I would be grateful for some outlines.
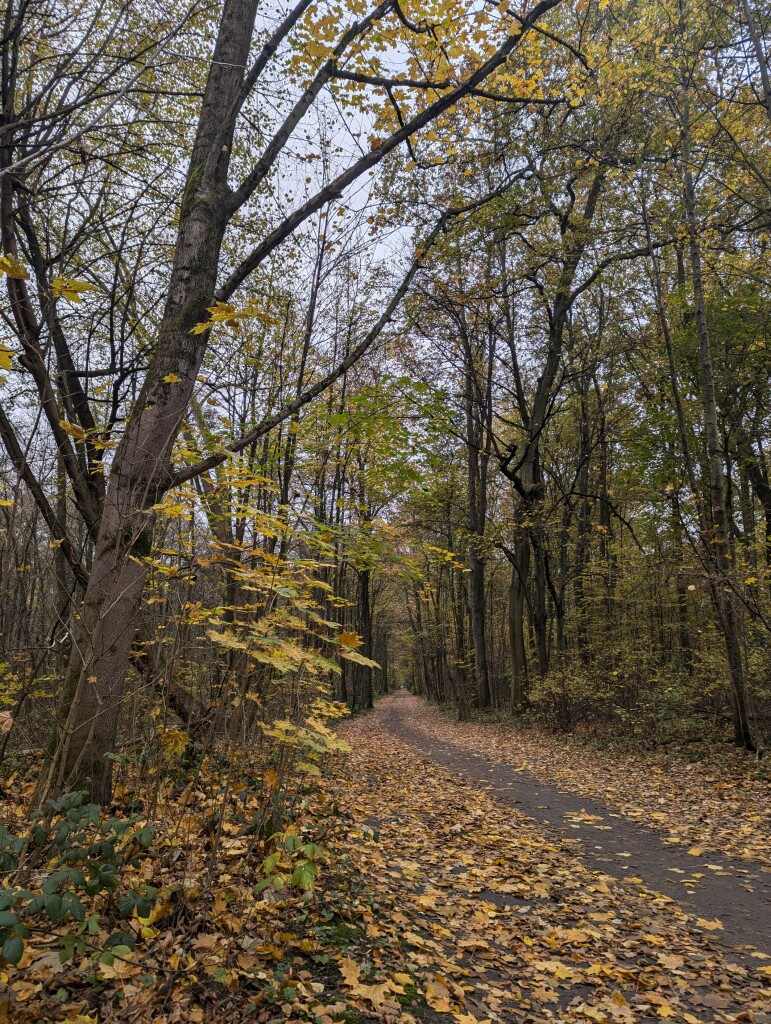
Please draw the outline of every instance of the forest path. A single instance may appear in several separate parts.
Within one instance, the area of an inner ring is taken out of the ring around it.
[[[619,823],[607,806],[601,809],[631,850],[610,846],[607,830],[583,828],[602,825],[580,799],[523,776],[504,764],[489,762],[431,732],[444,729],[429,706],[402,692],[379,701],[374,712],[341,723],[340,732],[352,749],[332,777],[353,824],[348,845],[355,868],[372,893],[363,933],[347,949],[340,969],[367,984],[348,987],[348,997],[363,1006],[386,973],[406,986],[398,1021],[470,1024],[587,1024],[655,1024],[663,1020],[678,1024],[771,1024],[771,957],[758,950],[760,926],[748,944],[748,926],[732,900],[757,895],[731,891],[725,928],[705,917],[717,898],[710,882],[709,899],[697,907],[667,894],[676,887],[664,880],[657,891],[640,880],[654,878],[646,866],[665,857],[676,868],[689,857],[664,846],[661,836],[644,837],[633,821]],[[760,922],[763,910],[757,904],[746,911]],[[469,736],[466,725],[451,728],[454,736]],[[732,876],[720,875],[720,892]],[[384,1006],[379,1019],[392,1021]],[[753,870],[745,861],[737,869]]]
[[[424,725],[430,718],[430,708],[403,689],[379,702],[374,715],[377,725],[437,764],[468,781],[478,782],[488,795],[513,805],[520,813],[536,821],[552,840],[564,841],[588,867],[670,897],[697,920],[692,926],[707,929],[729,946],[749,945],[771,956],[771,872],[768,867],[744,859],[730,858],[714,850],[695,848],[689,853],[653,829],[624,815],[606,803],[547,784],[539,778],[460,743],[447,741],[446,735],[438,736]],[[462,741],[463,726],[457,726],[451,735]],[[672,778],[673,791],[678,785],[678,779]]]

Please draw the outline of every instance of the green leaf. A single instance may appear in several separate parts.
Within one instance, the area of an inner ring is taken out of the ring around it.
[[[279,863],[281,856],[281,852],[275,852],[265,859],[262,865],[262,870],[266,875],[270,875],[275,870]]]
[[[114,951],[118,953],[120,949],[126,948],[129,952],[134,951],[136,940],[135,936],[129,933],[120,931],[116,931],[109,936],[105,944],[107,948],[111,948],[115,947]]]
[[[3,958],[9,963],[15,966],[20,962],[24,951],[24,944],[22,938],[17,935],[13,935],[5,940],[2,949]]]
[[[58,922],[63,917],[63,901],[61,896],[57,894],[47,895],[44,901],[44,908],[49,918],[52,922]]]
[[[129,917],[133,911],[136,904],[136,896],[132,893],[127,893],[120,901],[118,905],[118,912],[120,917],[125,918]]]
[[[135,837],[140,846],[145,849],[148,849],[152,843],[154,832],[153,826],[148,825],[136,833]],[[185,737],[185,741],[187,742],[187,737]]]
[[[314,888],[318,871],[317,866],[311,861],[303,861],[295,867],[291,877],[291,884],[302,889],[307,892],[311,892]]]
[[[379,663],[362,655],[358,651],[350,650],[341,650],[340,652],[341,656],[345,659],[370,668],[380,668]]]
[[[275,883],[279,880],[283,880],[281,875],[274,875],[265,879],[256,885],[252,890],[254,895],[257,895],[266,889],[272,886],[275,887]]]

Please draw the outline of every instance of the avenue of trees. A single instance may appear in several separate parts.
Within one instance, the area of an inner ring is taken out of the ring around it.
[[[592,723],[655,737],[720,733],[751,752],[765,745],[771,725],[771,86],[769,10],[750,0],[544,0],[536,4],[321,0],[216,4],[6,0],[2,23],[0,166],[2,333],[0,337],[0,754],[7,760],[33,751],[38,767],[35,801],[84,787],[98,804],[110,802],[118,769],[156,764],[154,751],[181,748],[190,758],[218,740],[247,749],[268,721],[302,720],[326,695],[362,711],[378,691],[404,684],[468,717],[474,708],[540,716],[562,729]]]

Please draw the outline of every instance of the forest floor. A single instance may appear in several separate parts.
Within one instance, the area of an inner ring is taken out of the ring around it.
[[[435,1009],[452,1009],[459,1020],[524,1021],[728,1021],[771,1022],[771,870],[763,860],[768,854],[768,787],[720,773],[714,764],[671,773],[632,757],[583,757],[556,739],[547,750],[504,727],[451,723],[440,713],[403,691],[381,700],[373,714],[346,724],[342,731],[351,746],[348,799],[379,833],[365,872],[395,912],[383,915],[378,927],[390,930],[393,947],[413,944],[423,989]],[[732,830],[744,837],[743,860],[715,852],[727,848],[721,837]],[[543,777],[560,781],[561,789],[542,781]]]
[[[0,974],[0,1022],[70,1021],[74,1024],[209,1022],[273,1024],[361,1024],[373,1020],[394,1024],[597,1022],[636,1024],[661,1021],[771,1024],[771,868],[768,863],[768,785],[728,757],[692,764],[677,759],[593,752],[563,740],[503,726],[455,723],[402,690],[379,701],[374,712],[345,722],[337,729],[352,750],[335,758],[293,828],[328,851],[314,892],[274,891],[255,885],[261,876],[237,835],[226,840],[213,889],[202,887],[207,853],[195,830],[219,798],[202,790],[188,808],[190,835],[183,845],[161,832],[156,850],[143,865],[165,888],[151,918],[132,921],[137,946],[106,962],[96,949],[62,966],[50,939],[32,939],[18,968]]]

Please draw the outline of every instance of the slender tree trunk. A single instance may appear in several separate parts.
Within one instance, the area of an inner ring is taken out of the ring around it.
[[[468,553],[469,575],[469,604],[474,652],[474,659],[477,690],[477,707],[482,710],[489,708],[491,700],[486,642],[484,562],[471,546]]]
[[[537,529],[531,531],[531,536],[534,552],[533,593],[533,624],[536,640],[537,659],[539,676],[545,677],[549,670],[548,625],[547,604],[547,572],[545,560],[546,557],[542,537]]]
[[[527,655],[525,641],[525,615],[527,604],[527,582],[530,570],[530,545],[527,536],[523,536],[511,554],[512,567],[509,591],[509,637],[512,671],[511,702],[514,709],[521,708],[527,704],[529,690]]]
[[[468,556],[469,578],[468,598],[474,654],[477,707],[481,710],[489,709],[491,702],[486,630],[485,557],[483,550],[487,502],[487,487],[486,474],[488,455],[484,451],[484,409],[479,398],[474,355],[468,339],[464,337],[465,369],[465,394],[467,433],[466,443],[469,538]],[[489,396],[489,383],[484,395]]]
[[[724,639],[732,693],[732,707],[735,744],[755,750],[749,719],[739,633],[739,613],[731,582],[729,521],[724,490],[724,469],[720,438],[714,375],[709,333],[705,310],[701,253],[697,222],[695,189],[690,164],[690,120],[688,84],[682,90],[683,195],[687,227],[696,328],[697,332],[707,450],[712,519],[712,535],[710,539],[716,572],[711,581],[711,590],[713,601]]]
[[[365,657],[372,659],[372,626],[370,596],[371,573],[369,569],[357,571],[357,577],[356,628],[363,641],[361,652]],[[367,666],[355,664],[353,674],[354,706],[353,710],[367,710],[373,707],[372,683],[372,669]]]

